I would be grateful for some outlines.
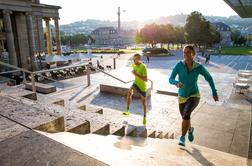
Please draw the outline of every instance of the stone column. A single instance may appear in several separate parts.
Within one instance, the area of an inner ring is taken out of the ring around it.
[[[16,53],[15,48],[15,46],[13,34],[11,21],[10,14],[13,12],[8,10],[3,10],[3,20],[6,34],[7,40],[7,45],[9,58],[9,62],[11,65],[18,66]]]
[[[61,47],[60,40],[59,25],[59,21],[58,23],[59,18],[57,17],[54,18],[55,28],[55,38],[57,53],[57,55],[61,55]]]
[[[52,55],[52,47],[51,38],[50,23],[50,18],[44,18],[44,19],[46,23],[46,39],[47,43],[46,41],[47,45],[47,49],[48,55]]]
[[[35,50],[35,43],[34,34],[33,23],[31,13],[26,13],[27,30],[28,34],[29,50],[30,50],[31,68],[33,70],[35,70],[36,66],[35,65],[34,59],[35,60],[34,56]]]

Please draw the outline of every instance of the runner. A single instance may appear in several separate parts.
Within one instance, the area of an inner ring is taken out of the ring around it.
[[[133,56],[133,60],[134,62],[132,65],[133,69],[132,74],[136,75],[135,76],[135,80],[128,92],[127,99],[127,106],[126,111],[122,114],[126,115],[130,115],[130,107],[132,96],[135,92],[139,93],[141,97],[141,100],[143,105],[144,113],[143,120],[143,124],[146,125],[147,121],[146,117],[147,109],[146,99],[147,83],[147,69],[144,63],[142,61],[141,63],[141,58],[140,54],[136,54]]]
[[[188,136],[189,141],[192,142],[194,139],[194,129],[191,125],[190,116],[192,112],[197,106],[199,103],[200,99],[200,95],[197,83],[199,74],[203,75],[206,80],[209,84],[211,88],[214,101],[218,101],[218,96],[217,91],[215,88],[214,82],[210,74],[205,67],[200,64],[196,62],[195,63],[196,52],[193,46],[189,45],[188,45],[184,47],[184,60],[177,63],[174,68],[169,79],[169,82],[174,85],[175,85],[179,88],[178,92],[179,106],[180,113],[182,117],[182,134],[179,141],[179,145],[184,146],[185,146],[185,138],[187,131],[189,131]],[[175,79],[178,74],[178,81],[176,80]]]

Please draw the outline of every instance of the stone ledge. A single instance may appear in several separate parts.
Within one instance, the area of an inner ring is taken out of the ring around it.
[[[47,94],[51,93],[56,92],[56,87],[51,85],[39,83],[36,82],[35,84],[36,88],[36,92],[43,93],[43,94]],[[30,83],[26,83],[25,85],[25,89],[30,90],[32,90],[32,84]]]
[[[123,96],[127,96],[129,88],[120,86],[112,85],[104,84],[100,84],[100,92],[105,93],[109,93]],[[148,88],[147,91],[147,97],[151,96],[151,88]],[[133,97],[138,98],[140,98],[140,94],[138,93],[134,93]]]

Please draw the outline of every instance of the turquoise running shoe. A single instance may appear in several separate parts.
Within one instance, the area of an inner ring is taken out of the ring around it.
[[[180,147],[181,146],[185,146],[185,136],[181,136],[179,142]]]
[[[193,142],[194,138],[194,128],[193,127],[189,130],[188,139],[190,142]]]

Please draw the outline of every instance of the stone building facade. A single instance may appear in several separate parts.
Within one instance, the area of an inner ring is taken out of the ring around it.
[[[40,3],[40,0],[0,0],[0,56],[1,54],[0,60],[4,61],[12,65],[21,67],[26,69],[33,70],[35,69],[34,57],[36,53],[41,52],[47,52],[50,56],[52,53],[52,45],[50,25],[50,21],[54,21],[55,31],[55,41],[57,49],[57,54],[61,54],[59,30],[59,15],[58,11],[60,8],[59,6],[55,6],[43,4]],[[43,22],[45,22],[46,28],[46,38],[44,37]]]
[[[135,43],[135,36],[137,31],[135,30],[119,30],[113,27],[102,27],[95,29],[91,34],[92,36],[95,40],[95,45],[98,46],[123,46],[130,45]]]
[[[220,32],[221,39],[220,44],[223,46],[230,46],[232,45],[231,34],[231,28],[227,25],[221,22],[214,22],[216,23],[212,23],[214,27],[215,27],[218,32]]]

